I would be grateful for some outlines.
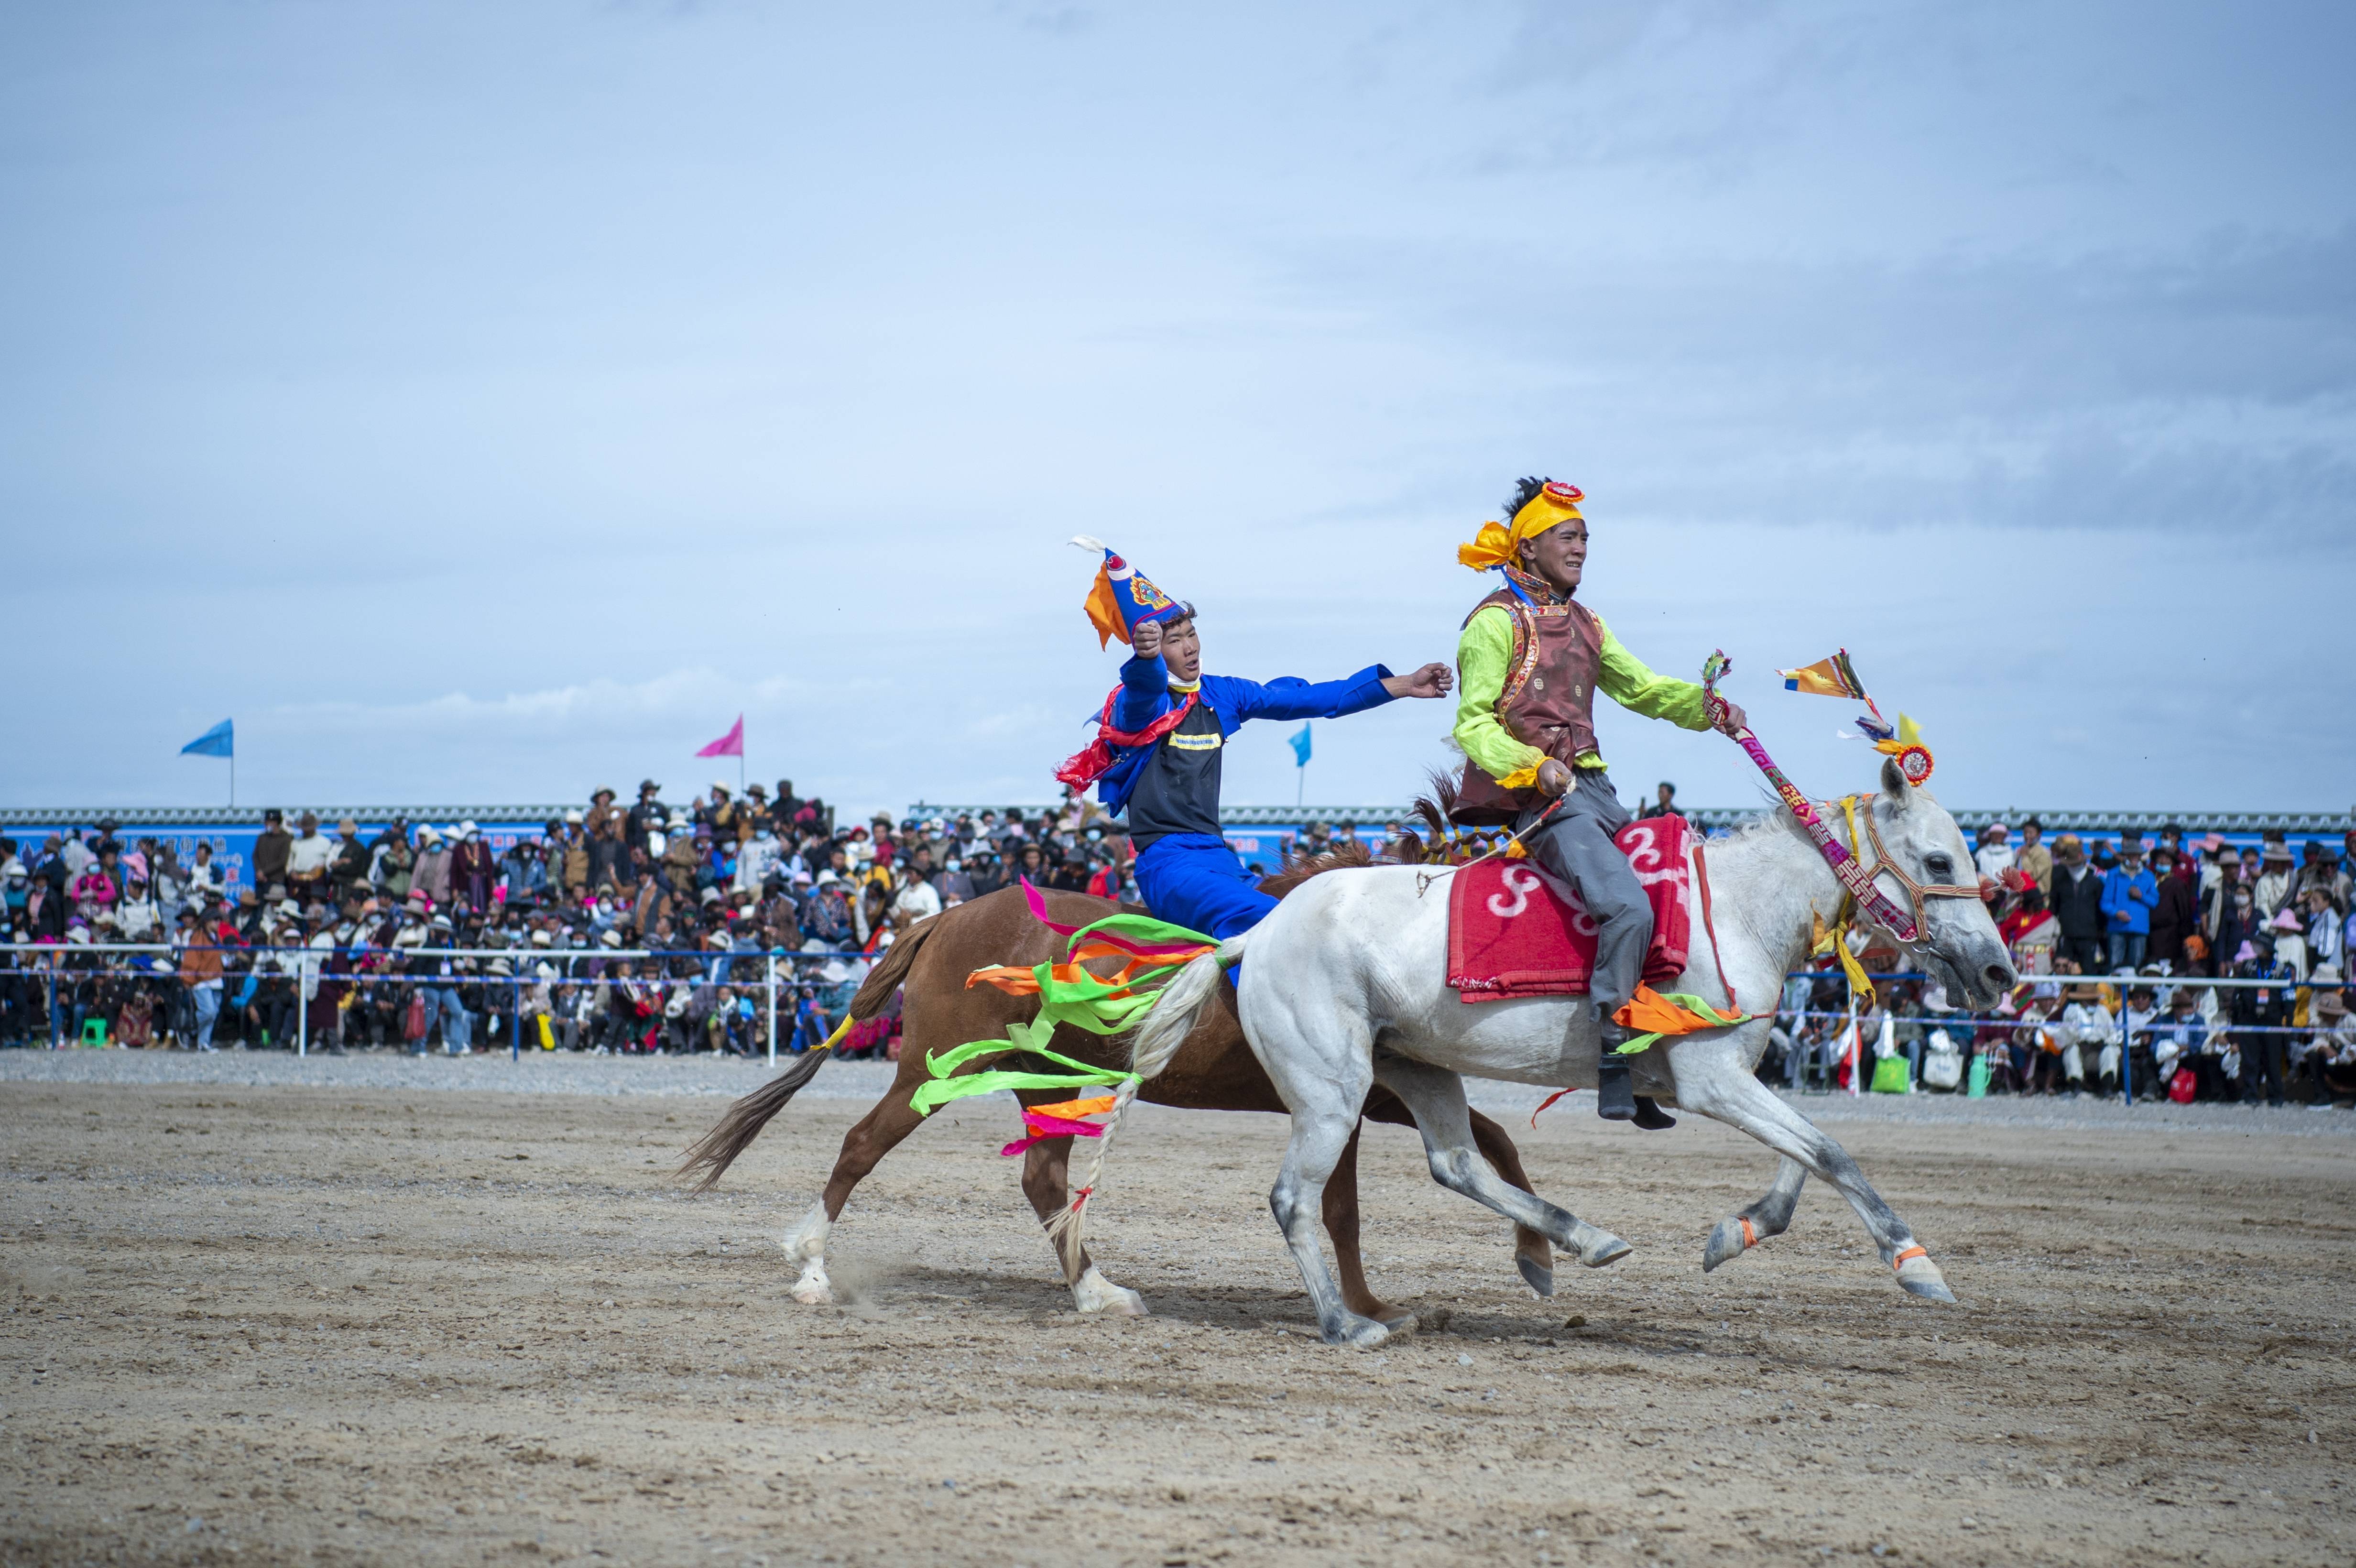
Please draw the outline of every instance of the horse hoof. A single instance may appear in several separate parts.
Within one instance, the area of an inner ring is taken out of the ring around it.
[[[1576,1249],[1580,1260],[1586,1267],[1594,1268],[1607,1266],[1630,1253],[1633,1248],[1622,1239],[1607,1232],[1597,1231],[1590,1228]]]
[[[1324,1329],[1323,1337],[1328,1344],[1342,1345],[1361,1349],[1377,1348],[1391,1337],[1392,1330],[1383,1323],[1347,1314],[1333,1326]]]
[[[1410,1335],[1418,1332],[1419,1322],[1417,1313],[1403,1309],[1387,1308],[1375,1317],[1394,1337]]]
[[[1133,1290],[1118,1285],[1106,1279],[1092,1264],[1072,1288],[1076,1310],[1082,1313],[1139,1317],[1150,1316],[1141,1296]]]
[[[1529,1255],[1517,1255],[1515,1259],[1516,1267],[1528,1287],[1540,1298],[1550,1297],[1554,1293],[1553,1271]]]
[[[1906,1259],[1896,1271],[1897,1283],[1910,1294],[1930,1300],[1953,1304],[1957,1300],[1944,1280],[1941,1271],[1925,1256],[1918,1255]]]
[[[805,1268],[800,1277],[788,1293],[792,1300],[806,1306],[826,1306],[833,1304],[830,1282],[819,1263],[813,1259]]]
[[[1746,1239],[1742,1223],[1739,1217],[1730,1217],[1719,1222],[1706,1243],[1702,1265],[1705,1273],[1712,1272],[1723,1264],[1741,1255],[1751,1243]]]

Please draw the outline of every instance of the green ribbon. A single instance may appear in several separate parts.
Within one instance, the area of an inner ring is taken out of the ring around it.
[[[1071,937],[1066,951],[1074,951],[1088,936],[1098,932],[1141,943],[1177,944],[1216,948],[1220,939],[1180,925],[1130,912],[1119,912],[1076,930]],[[1162,961],[1166,965],[1180,962],[1173,956]]]
[[[931,1056],[926,1062],[930,1081],[917,1086],[910,1102],[921,1115],[949,1101],[1005,1089],[1072,1089],[1118,1086],[1134,1079],[1135,1074],[1092,1065],[1051,1050],[1045,1042],[1055,1033],[1055,1022],[1044,1015],[1036,1020],[1007,1026],[1007,1039],[973,1041]],[[958,1069],[980,1058],[1023,1051],[1074,1070],[1067,1073],[995,1070],[959,1074]]]
[[[1149,968],[1128,982],[1111,983],[1084,970],[1075,981],[1056,977],[1053,962],[1040,964],[1032,971],[1040,987],[1041,1008],[1031,1022],[1007,1025],[1006,1039],[972,1041],[930,1056],[926,1064],[929,1078],[912,1093],[911,1104],[920,1115],[951,1101],[1002,1090],[1118,1088],[1139,1082],[1136,1073],[1090,1064],[1050,1050],[1047,1043],[1059,1025],[1068,1023],[1104,1037],[1125,1032],[1157,998],[1158,992],[1131,990],[1143,983],[1162,980],[1189,959],[1173,956],[1161,962],[1147,960]],[[1073,933],[1065,947],[1067,955],[1093,933],[1106,932],[1142,942],[1182,942],[1215,947],[1217,939],[1151,917],[1119,912]],[[960,1073],[960,1069],[985,1057],[1023,1051],[1073,1070],[1064,1073],[993,1070]]]
[[[1746,1021],[1753,1016],[1738,1010],[1722,1014],[1698,996],[1682,993],[1661,993],[1662,999],[1708,1019],[1714,1027],[1730,1027]],[[1633,1036],[1616,1048],[1615,1054],[1628,1055],[1643,1052],[1665,1036],[1656,1031]]]

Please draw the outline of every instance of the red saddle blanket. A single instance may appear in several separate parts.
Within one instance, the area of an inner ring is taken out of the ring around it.
[[[1499,858],[1457,872],[1451,880],[1448,982],[1467,1004],[1519,997],[1586,994],[1596,954],[1598,928],[1573,891],[1528,859]],[[1666,816],[1633,822],[1615,837],[1653,905],[1654,930],[1641,977],[1656,986],[1681,975],[1688,960],[1692,919],[1689,907],[1691,879],[1685,819]]]

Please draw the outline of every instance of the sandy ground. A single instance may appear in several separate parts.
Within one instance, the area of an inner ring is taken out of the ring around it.
[[[558,1094],[369,1087],[46,1083],[0,1083],[0,1562],[1070,1563],[1087,1550],[1111,1563],[1797,1562],[1866,1553],[1934,1563],[2348,1563],[2356,1553],[2348,1505],[2356,1142],[2278,1130],[2078,1127],[1833,1118],[1842,1106],[1812,1103],[1925,1239],[1965,1305],[1936,1307],[1900,1294],[1842,1202],[1812,1184],[1792,1232],[1707,1278],[1697,1258],[1710,1224],[1765,1185],[1773,1164],[1756,1145],[1705,1124],[1651,1137],[1559,1109],[1523,1139],[1538,1188],[1637,1245],[1610,1271],[1559,1270],[1555,1298],[1536,1301],[1513,1274],[1504,1224],[1430,1184],[1406,1134],[1376,1130],[1363,1165],[1376,1285],[1450,1321],[1370,1354],[1323,1348],[1263,1204],[1284,1135],[1279,1118],[1145,1111],[1125,1134],[1098,1232],[1107,1272],[1146,1292],[1154,1317],[1108,1321],[1075,1316],[997,1147],[1013,1129],[1003,1106],[945,1110],[861,1189],[830,1252],[843,1306],[798,1307],[774,1238],[807,1207],[859,1102],[810,1098],[792,1107],[714,1196],[684,1198],[662,1178],[720,1102],[640,1092]]]

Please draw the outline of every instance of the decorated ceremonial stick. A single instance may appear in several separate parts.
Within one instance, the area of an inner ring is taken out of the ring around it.
[[[1903,942],[1912,942],[1917,934],[1916,923],[1875,885],[1849,848],[1834,835],[1812,803],[1787,779],[1747,725],[1725,731],[1740,744],[1773,786],[1783,804],[1799,821],[1844,888],[1878,922],[1885,925]],[[1723,729],[1729,704],[1715,691],[1716,683],[1731,669],[1731,660],[1722,650],[1715,650],[1704,665],[1703,680],[1706,710],[1713,725]]]

